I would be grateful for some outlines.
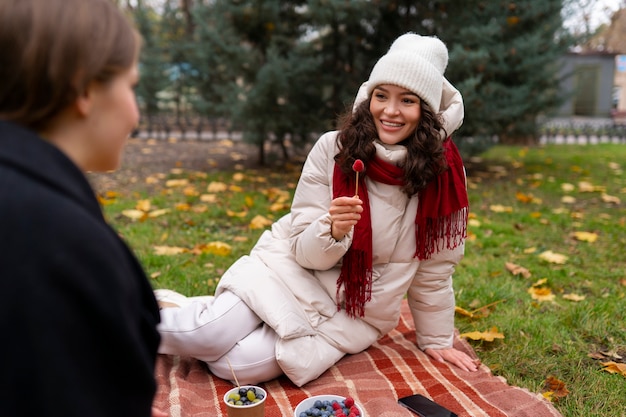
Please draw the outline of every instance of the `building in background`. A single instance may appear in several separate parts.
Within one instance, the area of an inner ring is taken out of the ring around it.
[[[587,50],[604,51],[614,55],[614,69],[612,99],[612,115],[615,121],[621,123],[626,123],[626,9],[620,9],[613,14],[610,24],[602,28],[590,41],[587,46]]]
[[[558,116],[565,117],[575,116],[590,117],[601,117],[606,118],[611,117],[614,105],[615,54],[604,51],[581,51],[568,53],[562,60],[561,73],[561,87],[566,95],[566,100],[559,109]]]

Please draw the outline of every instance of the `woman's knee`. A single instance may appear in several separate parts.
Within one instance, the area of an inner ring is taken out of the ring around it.
[[[219,360],[207,363],[210,370],[214,375],[226,380],[230,380],[234,383],[245,384],[256,384],[273,379],[279,376],[283,373],[276,360],[275,353],[275,347],[278,337],[274,331],[267,325],[263,324],[245,338],[240,341],[228,352]],[[233,373],[237,376],[237,381],[234,381]]]
[[[224,292],[217,298],[196,300],[183,308],[165,308],[161,310],[161,322],[158,327],[163,341],[159,350],[161,353],[191,356],[204,361],[213,361],[221,357],[238,342],[256,329],[262,321],[239,297],[230,292]]]

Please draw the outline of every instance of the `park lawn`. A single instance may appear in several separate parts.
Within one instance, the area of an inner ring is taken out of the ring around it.
[[[626,146],[617,144],[593,145],[556,145],[532,148],[495,146],[484,154],[467,160],[468,181],[471,213],[465,257],[454,276],[457,305],[456,327],[468,339],[484,363],[510,383],[548,396],[564,416],[626,416],[626,267],[624,251],[626,247]],[[299,174],[299,166],[277,169],[203,173],[179,168],[145,177],[145,186],[131,190],[103,190],[100,195],[107,218],[135,250],[155,288],[171,288],[188,295],[212,294],[221,275],[237,258],[248,253],[258,237],[275,220],[287,212]]]

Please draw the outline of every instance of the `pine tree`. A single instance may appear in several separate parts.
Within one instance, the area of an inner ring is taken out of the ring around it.
[[[441,2],[446,17],[437,22],[440,35],[448,44],[450,51],[450,61],[447,72],[449,78],[463,94],[466,111],[465,121],[459,135],[479,137],[497,135],[502,143],[536,143],[538,117],[555,109],[562,99],[559,91],[558,62],[571,43],[570,38],[563,32],[561,12],[562,0],[491,2],[476,0],[450,0]]]
[[[311,110],[319,106],[315,98],[321,96],[313,81],[318,67],[316,57],[307,54],[301,46],[301,40],[306,28],[303,24],[302,1],[247,1],[217,0],[197,12],[197,16],[217,16],[202,23],[201,36],[204,57],[215,64],[215,69],[206,68],[200,94],[213,91],[223,98],[221,109],[229,111],[233,124],[242,131],[245,140],[258,146],[259,153],[258,160],[260,164],[266,164],[265,145],[272,138],[282,147],[284,158],[288,158],[285,142],[288,137],[304,136],[314,128]],[[215,59],[207,57],[209,53],[217,54]]]
[[[560,102],[558,60],[572,43],[563,30],[561,12],[564,0],[526,0],[502,2],[475,0],[447,0],[416,2],[412,0],[197,0],[192,10],[190,0],[184,3],[186,12],[182,12],[167,1],[159,25],[163,64],[177,69],[179,75],[170,81],[175,98],[192,104],[194,110],[212,118],[221,117],[231,120],[246,140],[259,146],[259,162],[265,163],[265,143],[273,138],[282,148],[286,157],[285,140],[308,137],[334,127],[336,118],[351,104],[361,83],[367,79],[374,64],[397,36],[407,32],[439,36],[448,46],[451,55],[445,76],[463,93],[467,116],[457,136],[477,137],[497,135],[501,141],[533,141],[536,135],[538,117],[556,108]],[[158,75],[158,53],[141,63],[147,68],[153,66]],[[152,98],[159,83],[152,83],[155,87],[145,95]]]
[[[162,47],[159,37],[160,17],[154,9],[140,2],[138,6],[133,10],[133,16],[137,27],[142,37],[142,45],[139,68],[141,81],[137,88],[137,95],[142,109],[143,117],[149,121],[159,112],[159,102],[158,93],[170,84],[165,73],[165,62],[164,57],[161,51]]]

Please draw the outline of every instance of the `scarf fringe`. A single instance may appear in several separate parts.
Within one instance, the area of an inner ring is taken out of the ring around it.
[[[428,259],[435,253],[445,249],[454,249],[463,243],[467,236],[467,224],[469,211],[469,207],[465,207],[460,210],[450,214],[449,216],[443,216],[435,218],[427,218],[423,224],[417,223],[416,234],[416,249],[415,256],[420,260]]]
[[[365,312],[365,303],[371,300],[372,282],[372,274],[371,255],[362,250],[354,250],[348,252],[344,255],[343,264],[340,276],[337,282],[337,289],[336,298],[338,311],[341,310],[340,296],[342,285],[344,289],[345,301],[345,311],[350,318],[363,317]],[[364,270],[365,276],[362,275]]]

